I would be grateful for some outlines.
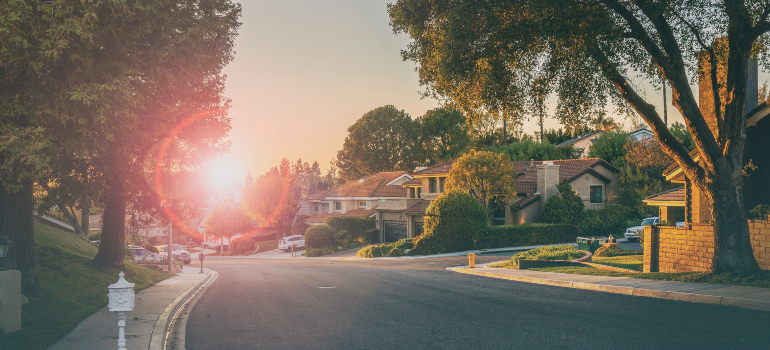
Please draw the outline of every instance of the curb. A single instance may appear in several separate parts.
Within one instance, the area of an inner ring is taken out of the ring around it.
[[[691,302],[720,305],[724,305],[766,311],[770,311],[770,302],[749,299],[692,293],[669,291],[655,290],[622,286],[608,285],[596,283],[564,281],[553,280],[480,271],[475,271],[468,268],[460,267],[446,267],[446,270],[462,273],[487,277],[511,280],[521,282],[547,285],[604,292],[618,294]]]
[[[218,276],[217,271],[209,270],[204,279],[190,287],[181,294],[166,307],[157,319],[151,335],[148,350],[165,350],[166,348],[168,335],[174,320],[176,319],[178,312],[182,307],[186,303],[199,292],[207,287],[207,284]]]

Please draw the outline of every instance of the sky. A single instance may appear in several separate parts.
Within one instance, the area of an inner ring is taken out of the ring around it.
[[[439,105],[433,99],[421,99],[419,92],[424,90],[419,84],[414,62],[403,62],[400,53],[410,41],[407,35],[395,35],[389,25],[386,0],[302,0],[258,1],[241,1],[243,13],[236,43],[234,61],[227,66],[226,96],[231,99],[232,130],[228,138],[232,144],[230,153],[219,161],[218,178],[241,182],[249,171],[255,178],[279,163],[283,157],[295,162],[298,158],[310,163],[317,161],[325,173],[331,160],[342,147],[349,126],[369,110],[391,104],[416,118]],[[662,112],[662,96],[649,86],[640,85],[649,99]],[[678,112],[669,104],[669,121],[683,121]],[[525,123],[524,131],[531,134],[537,127],[534,118]],[[545,124],[545,128],[559,128],[558,122],[550,118]],[[555,107],[555,100],[550,99],[551,110]],[[619,117],[614,117],[620,122],[630,124]]]

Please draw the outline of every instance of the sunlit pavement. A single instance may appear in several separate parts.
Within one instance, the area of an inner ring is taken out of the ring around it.
[[[344,261],[308,259],[282,260],[252,259],[212,259],[207,266],[219,272],[219,277],[191,311],[187,326],[186,349],[421,349],[425,348],[454,349],[571,348],[615,349],[634,348],[659,349],[663,348],[738,349],[765,348],[770,340],[770,312],[587,291],[480,277],[446,271],[444,267],[460,265],[467,261],[465,257]],[[501,256],[478,256],[477,264],[501,260]]]

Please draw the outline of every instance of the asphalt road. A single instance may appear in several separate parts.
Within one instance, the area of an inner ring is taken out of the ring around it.
[[[559,349],[585,348],[600,349],[767,349],[770,343],[770,312],[622,295],[539,285],[447,272],[443,267],[460,265],[466,261],[464,257],[361,261],[238,259],[207,260],[207,266],[219,271],[219,277],[192,309],[187,325],[186,347],[190,350],[207,349]],[[479,263],[501,260],[499,256],[477,257]]]

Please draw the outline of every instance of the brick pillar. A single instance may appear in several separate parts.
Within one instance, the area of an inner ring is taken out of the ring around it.
[[[644,255],[643,272],[647,273],[650,272],[659,272],[659,231],[657,227],[651,226],[644,226]]]

